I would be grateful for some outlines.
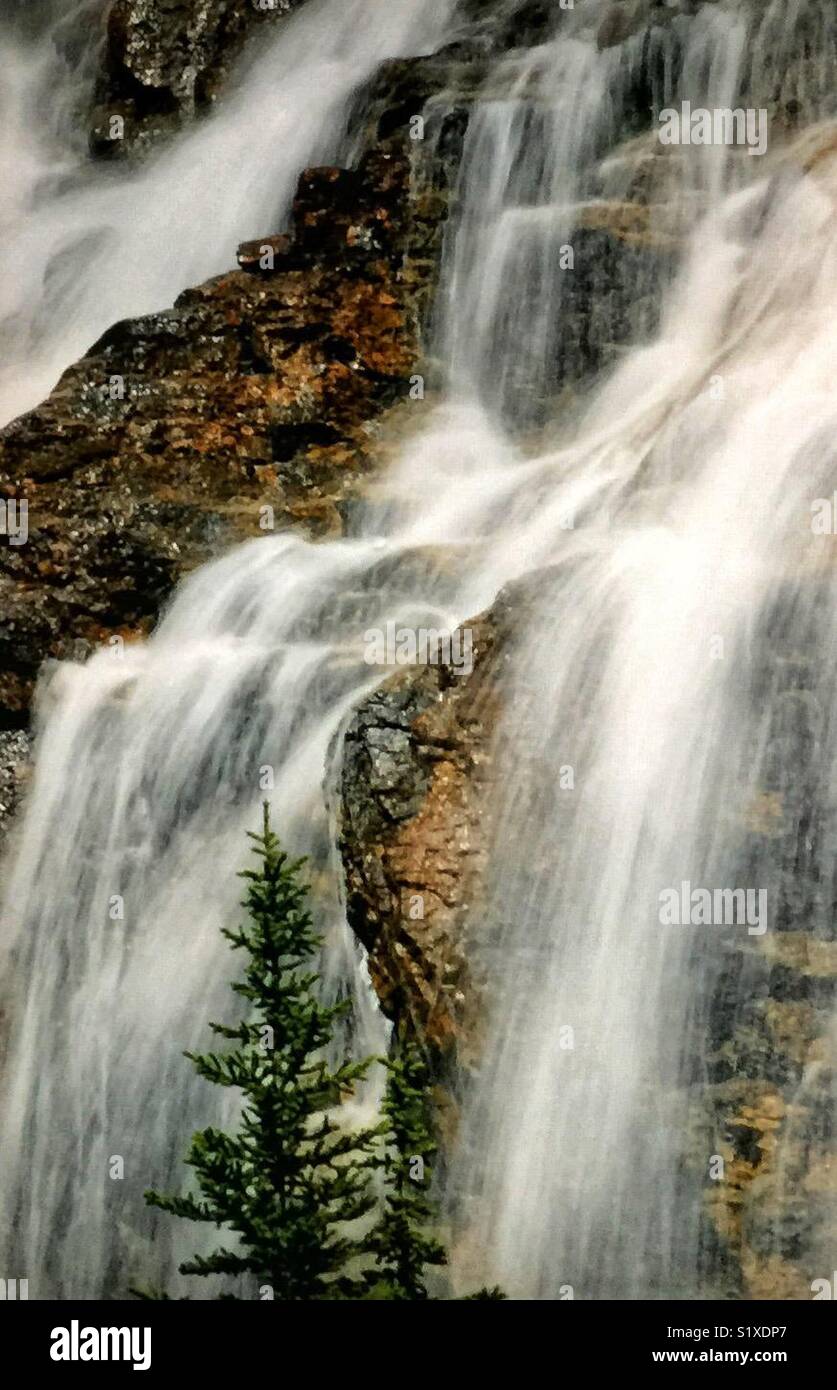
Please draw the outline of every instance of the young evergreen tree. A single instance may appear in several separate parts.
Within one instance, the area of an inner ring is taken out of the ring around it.
[[[389,1073],[380,1125],[349,1131],[338,1122],[338,1106],[367,1074],[372,1058],[331,1068],[325,1058],[336,1025],[350,1007],[348,1003],[327,1006],[320,1002],[311,962],[321,942],[313,928],[300,870],[304,861],[290,861],[270,826],[269,806],[265,802],[262,833],[250,835],[259,864],[245,872],[247,925],[223,932],[235,949],[247,952],[244,978],[231,986],[247,1003],[247,1020],[234,1027],[210,1023],[213,1032],[236,1045],[225,1053],[187,1054],[200,1076],[215,1084],[241,1089],[244,1107],[236,1134],[208,1128],[194,1135],[186,1161],[196,1172],[199,1193],[173,1196],[147,1191],[147,1203],[173,1215],[226,1228],[240,1237],[240,1249],[221,1248],[181,1264],[182,1274],[251,1276],[280,1300],[356,1299],[427,1300],[426,1269],[447,1263],[444,1248],[429,1230],[436,1214],[428,1195],[431,1161],[437,1152],[428,1107],[428,1075],[421,1051],[412,1043],[386,1063]],[[377,1208],[374,1224],[362,1221],[363,1235],[346,1229],[371,1214]],[[501,1291],[482,1289],[471,1299],[501,1299]],[[141,1298],[166,1299],[165,1291],[133,1290]],[[382,1198],[371,1179],[382,1169],[384,1178]]]
[[[227,1228],[240,1236],[240,1252],[221,1247],[207,1257],[197,1256],[179,1267],[184,1275],[253,1275],[260,1285],[269,1285],[276,1300],[314,1300],[368,1297],[368,1279],[352,1268],[365,1249],[365,1238],[348,1234],[345,1226],[367,1215],[375,1203],[371,1174],[380,1161],[380,1128],[347,1132],[335,1116],[335,1110],[365,1076],[372,1059],[330,1067],[324,1056],[336,1023],[350,1006],[346,1003],[327,1006],[319,1001],[311,961],[320,943],[307,907],[307,891],[299,876],[303,861],[291,862],[270,826],[269,806],[265,802],[262,834],[251,834],[259,867],[245,871],[247,924],[224,935],[248,957],[243,979],[231,987],[248,1002],[248,1021],[234,1027],[212,1024],[213,1032],[237,1045],[226,1053],[187,1054],[200,1075],[212,1083],[242,1090],[244,1105],[238,1132],[231,1135],[210,1127],[194,1135],[187,1161],[196,1172],[200,1195],[168,1196],[148,1191],[146,1201],[170,1214]]]
[[[446,1265],[444,1246],[428,1231],[437,1213],[429,1197],[430,1165],[437,1149],[429,1116],[427,1068],[418,1046],[410,1044],[387,1063],[389,1074],[383,1105],[386,1146],[383,1161],[385,1188],[382,1211],[364,1246],[376,1262],[377,1270],[369,1276],[369,1298],[396,1300],[427,1300],[426,1280],[426,1267]]]
[[[441,1242],[431,1232],[439,1214],[429,1195],[433,1160],[438,1149],[430,1113],[428,1068],[417,1044],[411,1042],[386,1063],[389,1074],[383,1105],[385,1144],[384,1160],[385,1190],[380,1214],[365,1243],[365,1250],[375,1260],[376,1269],[368,1275],[368,1298],[404,1301],[426,1300],[432,1297],[426,1289],[427,1268],[446,1266],[448,1257]],[[466,1301],[505,1301],[506,1294],[496,1285],[466,1296]]]

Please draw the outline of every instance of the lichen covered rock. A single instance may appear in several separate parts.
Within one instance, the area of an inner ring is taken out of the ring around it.
[[[304,0],[166,0],[114,0],[108,14],[102,69],[96,92],[97,104],[92,123],[91,144],[94,152],[108,158],[144,152],[213,103],[248,35],[257,28],[282,19]],[[119,138],[113,138],[112,118],[122,118]]]
[[[474,670],[467,676],[445,666],[412,667],[388,679],[357,711],[347,729],[342,753],[341,848],[346,875],[348,920],[368,951],[372,979],[386,1013],[445,1057],[471,1037],[480,1013],[466,961],[470,922],[478,920],[480,883],[487,849],[483,820],[491,779],[489,743],[496,716],[498,624],[488,617],[471,624]]]
[[[273,529],[299,525],[310,535],[339,534],[344,506],[377,459],[380,415],[407,398],[418,349],[412,282],[405,275],[410,233],[409,160],[398,148],[373,150],[356,170],[316,169],[303,174],[294,208],[292,239],[286,245],[266,240],[265,268],[232,271],[184,293],[171,310],[115,325],[64,375],[48,401],[0,432],[0,495],[28,503],[29,543],[0,547],[0,712],[22,722],[42,658],[82,653],[111,634],[146,630],[179,577],[229,543]]]

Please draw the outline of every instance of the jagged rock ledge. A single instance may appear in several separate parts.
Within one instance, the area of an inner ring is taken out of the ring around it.
[[[227,545],[275,529],[297,525],[313,536],[341,533],[349,500],[376,465],[381,447],[380,416],[406,399],[419,350],[415,298],[423,273],[421,265],[407,274],[413,228],[409,157],[402,142],[371,150],[357,169],[308,169],[300,180],[290,240],[273,244],[272,268],[231,271],[181,295],[173,309],[115,325],[62,378],[47,401],[0,432],[0,496],[28,501],[29,544],[0,547],[0,724],[23,724],[41,660],[81,653],[115,633],[144,633],[179,577]]]

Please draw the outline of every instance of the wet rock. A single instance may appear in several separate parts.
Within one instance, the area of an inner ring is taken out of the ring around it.
[[[478,34],[495,49],[500,50],[532,45],[550,38],[562,16],[558,0],[462,0],[462,13],[476,23]]]
[[[237,262],[241,269],[264,274],[274,273],[276,260],[289,254],[292,244],[290,237],[283,234],[278,234],[243,243],[239,247],[237,253]]]
[[[294,207],[291,240],[265,239],[281,252],[270,275],[234,270],[182,294],[173,309],[115,325],[62,377],[50,399],[0,432],[0,496],[28,501],[30,538],[24,546],[0,545],[0,708],[6,721],[24,721],[38,667],[45,657],[73,654],[77,642],[96,645],[111,635],[145,633],[180,575],[236,540],[293,525],[312,535],[341,533],[344,505],[375,465],[379,440],[376,417],[407,398],[418,351],[415,287],[421,276],[410,264],[410,167],[406,153],[397,147],[373,150],[355,170],[317,169],[304,172]]]
[[[14,816],[30,779],[32,767],[32,741],[30,736],[22,730],[0,730],[0,861],[3,857]]]
[[[194,0],[115,0],[108,13],[102,72],[98,82],[91,134],[92,151],[102,157],[120,157],[127,153],[145,152],[188,119],[212,105],[247,37],[258,28],[281,20],[303,0]]]
[[[601,22],[597,31],[597,44],[600,50],[615,46],[621,43],[631,34],[635,21],[631,8],[627,4],[623,3],[615,3],[610,6]]]
[[[490,623],[474,624],[475,663],[472,677],[462,677],[443,667],[411,668],[393,677],[358,710],[347,731],[343,750],[341,836],[350,923],[368,950],[372,978],[386,1013],[444,1054],[474,1024],[476,1007],[465,962],[467,932],[463,926],[483,851],[480,829],[480,786],[489,773],[484,758],[490,711],[470,708],[478,686],[489,701],[495,636]]]
[[[574,253],[574,270],[566,275],[560,330],[556,335],[554,362],[555,387],[559,390],[583,381],[589,387],[590,379],[614,365],[626,343],[648,340],[657,328],[664,286],[672,279],[676,264],[675,241],[638,234],[632,227],[626,231],[620,217],[608,225],[604,218],[598,223],[585,211],[570,239]]]
[[[419,1036],[435,1053],[437,1062],[469,1064],[479,1051],[481,978],[476,962],[483,927],[481,909],[490,840],[494,773],[493,738],[502,704],[509,649],[522,614],[542,579],[538,576],[503,593],[487,613],[463,626],[471,632],[474,660],[470,675],[445,666],[413,666],[392,676],[358,708],[345,732],[341,762],[340,843],[346,877],[348,920],[368,951],[372,979],[384,1008],[403,1030]]]

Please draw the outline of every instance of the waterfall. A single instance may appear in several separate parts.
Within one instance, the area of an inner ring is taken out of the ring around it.
[[[244,832],[254,825],[267,781],[285,841],[313,857],[329,988],[356,997],[353,1041],[361,1055],[385,1050],[386,1033],[342,913],[336,852],[329,844],[322,782],[327,749],[344,713],[375,680],[359,646],[343,639],[335,606],[354,592],[361,630],[383,611],[387,545],[317,548],[278,536],[235,553],[185,586],[151,645],[126,649],[124,661],[103,650],[88,667],[63,665],[41,691],[38,769],[20,852],[4,897],[4,975],[14,1019],[3,1100],[4,1246],[8,1258],[38,1270],[33,1297],[123,1295],[133,1279],[187,1293],[175,1270],[196,1243],[143,1210],[143,1189],[181,1184],[183,1146],[214,1104],[192,1080],[182,1049],[208,1043],[207,1019],[229,1014],[230,958],[219,927],[236,919]],[[2,391],[5,414],[33,403],[71,360],[114,320],[164,306],[187,284],[227,267],[242,236],[282,225],[301,167],[331,157],[343,142],[351,97],[385,57],[434,48],[451,6],[439,0],[417,12],[412,0],[316,0],[283,24],[270,49],[254,58],[224,108],[139,171],[99,174],[32,134],[29,183],[8,203],[6,237],[25,274],[7,282],[2,328],[20,355],[6,358]],[[22,45],[9,96],[17,129],[37,130],[31,118],[56,67],[48,33],[43,56]],[[109,1180],[109,1161],[116,1154],[125,1159],[125,1182]],[[115,898],[125,904],[122,926],[109,916]]]
[[[417,13],[413,0],[371,4],[364,0],[310,0],[303,10],[285,20],[270,43],[248,48],[233,90],[219,110],[145,166],[124,173],[92,166],[78,142],[76,51],[62,61],[60,43],[73,19],[62,3],[52,31],[8,40],[11,56],[0,164],[15,171],[2,196],[0,222],[7,258],[16,275],[5,278],[0,305],[0,416],[4,421],[32,407],[52,389],[61,371],[83,353],[112,323],[168,307],[183,289],[229,268],[241,240],[282,229],[301,168],[333,159],[345,141],[346,110],[351,97],[385,58],[434,48],[452,0],[432,0]],[[74,6],[86,19],[82,33],[96,44],[98,0]]]
[[[206,1020],[228,1012],[229,955],[218,928],[234,920],[244,831],[256,824],[265,768],[280,829],[293,850],[311,855],[328,988],[355,1001],[347,1047],[379,1052],[386,1033],[344,916],[331,820],[331,752],[351,711],[381,677],[364,661],[363,633],[371,627],[461,624],[516,580],[530,595],[514,641],[500,730],[487,907],[472,945],[487,990],[484,1057],[463,1084],[463,1119],[444,1194],[456,1236],[453,1286],[497,1280],[518,1298],[730,1297],[705,1213],[712,1135],[697,1134],[696,1091],[711,1072],[719,1001],[735,984],[734,1015],[763,984],[772,930],[789,923],[793,867],[746,828],[759,796],[778,796],[793,844],[805,842],[821,893],[808,915],[819,938],[834,940],[829,914],[835,870],[837,595],[827,539],[811,529],[812,503],[833,493],[837,166],[834,148],[835,22],[826,0],[771,0],[766,5],[708,4],[601,48],[595,39],[608,7],[594,2],[561,12],[548,39],[498,56],[473,103],[433,324],[446,387],[347,540],[314,544],[286,535],[253,541],[198,571],[181,586],[150,641],[59,666],[40,683],[36,777],[5,895],[3,940],[11,1035],[3,1066],[3,1253],[29,1277],[32,1297],[119,1296],[134,1279],[185,1292],[174,1271],[197,1239],[143,1208],[142,1190],[177,1187],[191,1130],[228,1117],[180,1055],[207,1043]],[[393,0],[314,0],[282,27],[269,51],[247,57],[235,91],[216,113],[137,171],[96,174],[53,132],[34,136],[4,209],[3,234],[24,266],[3,307],[3,331],[24,345],[1,378],[5,414],[30,405],[109,322],[156,307],[228,263],[237,238],[276,227],[300,167],[341,147],[350,96],[387,54],[431,51],[449,35],[450,8]],[[597,269],[561,263],[583,210],[593,227],[642,179],[657,180],[647,233],[672,248],[664,272],[639,255],[627,307],[629,346],[602,356],[612,321],[591,325],[591,341],[565,346],[573,276]],[[806,128],[786,130],[764,159],[719,146],[660,155],[655,136],[625,130],[639,91],[653,107],[801,106]],[[768,929],[664,923],[660,896],[683,885],[766,893]],[[51,70],[22,34],[10,93],[20,127]],[[573,359],[601,379],[564,399]],[[804,1067],[799,1096],[816,1088],[822,1057]],[[111,1156],[125,1158],[125,1181],[109,1181]],[[811,1279],[819,1251],[797,1253]]]
[[[460,1265],[526,1298],[732,1297],[707,1214],[710,1162],[719,1138],[700,1130],[699,1091],[719,1071],[712,1040],[721,991],[737,971],[733,1027],[765,988],[769,968],[760,926],[663,925],[659,900],[669,885],[749,886],[765,895],[772,931],[799,924],[797,853],[806,845],[815,882],[833,884],[835,871],[833,690],[837,588],[812,522],[812,503],[833,490],[835,304],[834,163],[818,179],[802,177],[802,151],[764,172],[724,148],[705,148],[669,196],[692,229],[656,334],[609,377],[565,440],[553,424],[550,450],[513,468],[491,492],[502,517],[489,562],[495,574],[537,577],[509,665],[500,748],[491,878],[485,920],[471,925],[472,949],[492,1001],[488,1044],[470,1095],[450,1188],[463,1231]],[[464,208],[447,286],[452,366],[484,415],[530,416],[522,393],[549,362],[563,291],[557,244],[568,240],[580,202],[618,198],[648,147],[607,154],[644,37],[602,55],[593,54],[582,30],[509,64],[510,90],[473,119],[463,162]],[[755,106],[766,102],[798,39],[786,7],[769,6],[754,34],[740,9],[703,9],[697,21],[658,40],[662,84],[655,107],[737,105],[743,85]],[[781,798],[792,861],[748,832],[748,818],[764,793]],[[834,23],[819,48],[822,82],[809,113],[833,142]],[[833,1052],[805,1066],[799,1094],[833,1072]],[[826,1254],[795,1241],[807,1288]],[[810,908],[816,935],[834,940],[826,906]],[[787,49],[770,51],[781,16]],[[827,16],[801,4],[796,23]]]

